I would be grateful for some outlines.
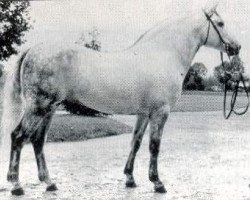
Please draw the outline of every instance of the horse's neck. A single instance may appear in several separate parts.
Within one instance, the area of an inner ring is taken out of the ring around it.
[[[201,35],[204,30],[205,17],[202,16],[202,18],[188,18],[181,20],[177,21],[174,23],[163,23],[157,26],[149,31],[145,34],[141,38],[131,49],[138,49],[142,48],[149,50],[157,50],[166,51],[166,53],[170,52],[174,53],[179,60],[179,62],[182,66],[179,67],[185,67],[185,71],[187,72],[189,68],[194,57],[202,44],[202,39]]]

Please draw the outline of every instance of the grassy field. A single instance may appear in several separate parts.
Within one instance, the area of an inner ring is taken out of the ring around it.
[[[177,103],[173,111],[182,112],[198,112],[215,111],[219,111],[223,109],[223,92],[219,92],[195,91],[184,91],[181,98]],[[236,104],[236,108],[244,108],[247,102],[247,99],[244,93],[239,93]],[[229,102],[230,102],[232,93],[228,93],[227,100]]]
[[[132,132],[132,127],[129,126],[115,120],[111,119],[107,117],[86,117],[69,114],[64,115],[55,115],[52,122],[51,127],[49,131],[47,141],[51,142],[70,141],[76,141],[89,139],[94,138],[109,136]]]

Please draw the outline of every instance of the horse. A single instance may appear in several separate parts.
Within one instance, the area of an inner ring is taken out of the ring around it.
[[[218,13],[216,7],[208,9],[202,9],[194,15],[178,19],[171,23],[166,19],[146,32],[130,47],[118,52],[97,52],[77,45],[49,44],[38,44],[30,48],[21,55],[19,60],[8,80],[5,87],[4,106],[4,112],[2,120],[3,135],[11,136],[11,146],[9,168],[7,179],[13,186],[10,192],[14,195],[23,195],[24,191],[19,181],[19,167],[21,151],[25,143],[30,142],[33,146],[38,169],[39,180],[47,184],[47,191],[57,190],[57,186],[52,181],[49,175],[43,150],[47,132],[52,118],[58,106],[65,101],[69,102],[76,100],[83,105],[105,113],[118,114],[136,115],[137,119],[133,134],[132,147],[124,171],[126,178],[126,187],[137,187],[133,174],[135,157],[140,147],[145,130],[149,123],[150,140],[149,145],[150,156],[149,171],[149,179],[154,185],[154,192],[159,193],[165,193],[166,189],[159,177],[157,163],[164,126],[174,105],[181,95],[183,81],[196,54],[202,46],[213,48],[231,55],[237,55],[242,47],[226,30],[224,21]],[[12,127],[7,128],[6,119],[12,121]]]

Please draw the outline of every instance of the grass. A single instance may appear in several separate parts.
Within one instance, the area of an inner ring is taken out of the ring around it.
[[[75,115],[67,114],[65,115],[55,115],[52,122],[48,135],[47,141],[51,142],[68,141],[76,141],[102,137],[115,135],[119,135],[124,133],[128,133],[132,132],[132,127],[129,126],[115,120],[111,119],[107,117],[87,117]]]
[[[172,111],[175,112],[199,112],[214,111],[218,111],[223,109],[223,97],[224,93],[222,92],[218,92],[198,91],[187,91],[183,92],[182,96]],[[247,101],[246,97],[244,93],[239,93],[236,104],[236,108],[244,108],[246,105]],[[233,93],[229,92],[227,97],[227,101],[229,102],[232,94]]]

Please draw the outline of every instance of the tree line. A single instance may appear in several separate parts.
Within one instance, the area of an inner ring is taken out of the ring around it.
[[[239,78],[239,73],[244,73],[244,66],[239,56],[234,56],[229,63],[229,61],[225,61],[219,65],[214,68],[213,73],[214,74],[209,75],[207,74],[208,70],[207,69],[203,63],[194,63],[190,68],[187,74],[183,83],[183,89],[186,90],[190,90],[211,91],[222,91],[224,87],[225,82],[227,83],[227,87],[229,90],[233,90],[236,82]],[[244,79],[247,82],[249,82],[249,78],[245,74]]]

